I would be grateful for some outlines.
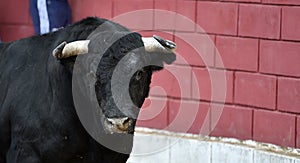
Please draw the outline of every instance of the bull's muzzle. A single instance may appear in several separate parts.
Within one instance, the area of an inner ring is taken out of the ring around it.
[[[123,117],[125,118],[106,118],[104,122],[104,130],[110,134],[119,133],[123,133],[131,134],[133,133],[134,123],[132,119],[127,117]]]

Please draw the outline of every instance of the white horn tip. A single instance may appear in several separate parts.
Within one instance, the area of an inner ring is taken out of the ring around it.
[[[176,48],[176,43],[169,40],[163,39],[162,37],[155,35],[153,35],[153,39],[154,37],[160,44],[166,48],[170,49],[171,50],[175,50]]]
[[[173,42],[169,40],[164,39],[156,35],[152,36],[154,37],[143,37],[142,39],[144,43],[145,48],[147,52],[157,52],[168,53],[172,53],[174,52],[176,48],[176,44]]]

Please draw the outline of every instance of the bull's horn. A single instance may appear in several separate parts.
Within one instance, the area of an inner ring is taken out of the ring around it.
[[[170,53],[174,52],[176,48],[176,44],[173,42],[169,40],[164,39],[156,35],[152,36],[154,37],[143,37],[142,39],[144,43],[145,48],[147,52],[157,52]]]
[[[53,56],[57,58],[58,59],[68,58],[69,57],[78,55],[88,53],[88,47],[90,40],[78,40],[80,41],[76,41],[69,43],[64,42],[57,46],[53,51]]]

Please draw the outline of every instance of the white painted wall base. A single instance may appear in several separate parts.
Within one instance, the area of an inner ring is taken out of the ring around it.
[[[203,137],[198,135],[186,134],[181,134],[164,131],[142,128],[136,128],[133,151],[127,163],[300,163],[300,150],[291,148],[282,148],[274,145],[254,142],[255,141],[240,141],[235,139],[208,137]]]

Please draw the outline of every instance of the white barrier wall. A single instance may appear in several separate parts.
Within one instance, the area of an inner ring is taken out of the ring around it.
[[[127,163],[300,163],[300,150],[291,148],[283,148],[269,144],[257,143],[253,141],[240,141],[235,139],[208,137],[202,137],[198,135],[186,134],[181,134],[164,131],[155,130],[143,128],[136,128],[133,151]]]

